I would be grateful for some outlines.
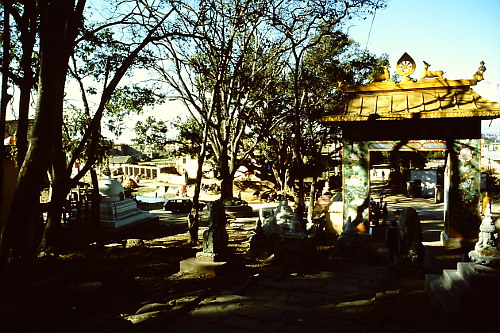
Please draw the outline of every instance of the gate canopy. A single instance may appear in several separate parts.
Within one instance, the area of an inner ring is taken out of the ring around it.
[[[383,121],[388,120],[421,119],[456,118],[473,118],[488,119],[500,117],[500,103],[494,102],[480,96],[470,88],[483,79],[483,74],[486,69],[483,62],[471,79],[449,80],[443,77],[443,71],[429,71],[429,64],[424,62],[424,70],[419,80],[415,82],[410,79],[410,75],[414,72],[416,66],[413,60],[405,53],[398,62],[396,70],[404,78],[398,83],[392,81],[388,70],[388,66],[384,68],[384,75],[372,78],[372,82],[366,85],[354,87],[340,87],[348,96],[342,112],[323,117],[322,122],[357,122],[369,120]]]

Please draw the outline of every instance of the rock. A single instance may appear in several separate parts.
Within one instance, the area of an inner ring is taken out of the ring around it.
[[[127,239],[125,242],[125,248],[139,247],[144,246],[144,241],[141,239]]]
[[[125,316],[124,319],[129,321],[134,324],[136,324],[158,317],[158,315],[163,311],[154,311],[152,312],[148,312],[144,313]]]
[[[89,296],[93,295],[102,290],[103,286],[103,283],[99,281],[90,281],[92,282],[87,282],[76,285],[70,286],[68,290],[74,295],[77,296]]]
[[[143,314],[148,312],[163,311],[170,309],[172,306],[171,304],[159,303],[151,303],[145,305],[138,310],[137,310],[135,314],[137,315],[139,314]]]

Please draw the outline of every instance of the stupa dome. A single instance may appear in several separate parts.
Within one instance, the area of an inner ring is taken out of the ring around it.
[[[102,201],[108,202],[113,201],[121,201],[124,197],[124,189],[122,185],[116,180],[108,176],[99,181],[98,186],[100,195],[102,196]]]

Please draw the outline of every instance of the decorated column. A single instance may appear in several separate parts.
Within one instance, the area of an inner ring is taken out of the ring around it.
[[[480,221],[479,207],[480,191],[480,139],[461,139],[455,141],[449,155],[447,173],[449,180],[449,193],[445,201],[445,242],[454,239],[473,239],[477,238]]]
[[[343,142],[343,219],[345,222],[350,215],[351,221],[355,224],[361,223],[368,220],[369,186],[369,166],[368,159],[369,153],[368,146],[368,142],[362,141],[345,140]]]

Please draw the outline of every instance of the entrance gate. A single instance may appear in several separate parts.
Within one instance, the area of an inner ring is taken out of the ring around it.
[[[454,239],[467,238],[474,238],[478,221],[475,217],[479,217],[480,181],[480,139],[463,139],[461,140],[454,140],[452,150],[448,155],[445,172],[444,183],[444,229],[442,233],[442,240],[447,243]],[[400,141],[360,141],[344,140],[343,157],[343,179],[344,207],[344,216],[349,216],[354,219],[353,213],[359,220],[368,221],[367,210],[370,193],[370,177],[368,156],[371,150],[380,151],[417,151],[448,150],[447,142],[440,140],[421,140],[409,141],[404,144]],[[450,199],[450,191],[452,184],[458,191],[459,200],[463,207],[455,207]],[[456,155],[458,164],[454,166],[452,156]],[[452,175],[457,175],[456,179],[452,179]],[[464,216],[469,220],[465,223]]]
[[[481,97],[470,88],[483,78],[485,68],[483,62],[471,80],[449,80],[442,77],[435,77],[425,69],[422,78],[416,82],[409,79],[416,67],[412,58],[405,53],[398,62],[396,69],[403,78],[399,84],[390,80],[390,75],[385,75],[385,80],[368,84],[364,86],[342,88],[348,95],[343,113],[324,117],[323,121],[341,125],[343,136],[343,192],[344,222],[349,215],[355,223],[366,222],[368,213],[369,197],[369,150],[448,150],[448,158],[446,163],[444,191],[445,202],[444,215],[445,225],[442,234],[442,239],[445,245],[465,238],[470,239],[477,237],[479,224],[481,133],[481,120],[500,117],[500,104]]]

